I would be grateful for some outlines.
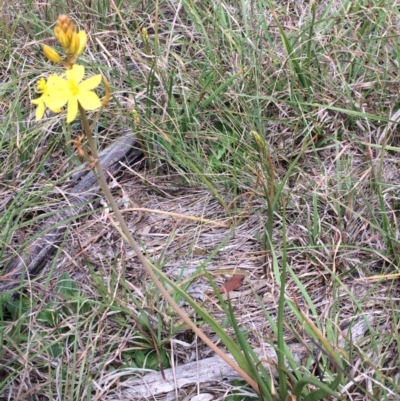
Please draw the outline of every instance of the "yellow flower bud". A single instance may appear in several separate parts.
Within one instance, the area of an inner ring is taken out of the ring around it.
[[[57,26],[54,28],[54,32],[57,39],[61,45],[64,49],[68,49],[70,44],[70,40],[68,38],[66,34],[62,29],[61,27]]]
[[[69,31],[73,32],[76,30],[75,26],[71,20],[67,15],[63,14],[60,14],[58,18],[56,24],[66,33]]]
[[[265,142],[259,134],[255,131],[251,131],[250,133],[253,137],[256,142],[257,145],[259,149],[264,150],[265,150]]]
[[[70,23],[71,21],[68,16],[69,15],[64,14],[60,14],[57,20],[57,24],[60,24],[61,25]]]
[[[133,109],[132,112],[133,119],[135,126],[135,127],[137,130],[140,126],[140,117],[138,111],[135,109]]]
[[[70,42],[70,46],[71,44],[74,32],[74,30],[70,27],[68,27],[65,31],[65,33],[67,37]]]
[[[69,24],[67,23],[62,23],[58,25],[64,33],[68,33],[67,32],[69,28]]]
[[[148,37],[148,32],[146,28],[143,28],[141,31],[141,35],[144,42],[148,42],[149,36]]]
[[[56,25],[54,28],[54,34],[57,39],[58,40],[60,33],[61,35],[62,30],[60,26]]]
[[[61,57],[59,55],[54,48],[51,47],[47,45],[43,45],[42,48],[43,52],[48,59],[53,62],[57,63],[61,63],[62,61]]]
[[[75,32],[73,32],[70,44],[70,50],[71,54],[76,55],[77,55],[77,53],[80,48],[80,39],[77,33]]]
[[[148,32],[146,28],[142,28],[140,32],[140,34],[145,46],[145,51],[149,56],[151,52],[151,51],[149,43],[149,37]]]
[[[87,42],[87,35],[85,31],[81,31],[78,33],[79,41],[79,48],[76,53],[77,56],[79,56],[84,52]]]

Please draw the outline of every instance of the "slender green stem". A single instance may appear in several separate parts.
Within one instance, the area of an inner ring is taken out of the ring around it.
[[[162,284],[153,270],[154,267],[144,255],[141,251],[138,244],[134,239],[115,201],[108,186],[103,170],[100,163],[99,157],[91,130],[84,110],[80,104],[78,103],[83,126],[93,156],[96,162],[94,167],[97,174],[97,178],[99,185],[108,201],[110,206],[113,211],[128,242],[135,252],[138,258],[145,268],[150,277],[161,293],[170,305],[180,317],[207,345],[252,386],[255,391],[260,392],[257,383],[232,360],[222,351],[198,328],[181,308],[177,304],[169,294]]]
[[[285,347],[284,338],[284,314],[285,300],[286,278],[286,265],[287,261],[286,258],[287,254],[286,243],[286,202],[283,202],[283,225],[282,229],[283,233],[283,252],[282,269],[280,281],[280,291],[278,313],[278,319],[277,323],[278,333],[278,343],[277,356],[279,368],[278,370],[279,378],[279,382],[281,393],[281,398],[286,400],[287,394],[287,387],[285,373],[285,364],[284,345]]]

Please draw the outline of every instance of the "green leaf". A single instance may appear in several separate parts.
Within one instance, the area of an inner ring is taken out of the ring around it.
[[[135,362],[138,366],[143,368],[145,367],[146,355],[148,351],[140,350],[138,350],[134,352],[133,358]]]
[[[65,348],[58,343],[56,344],[54,344],[48,348],[48,351],[50,355],[54,358],[57,358],[61,356]]]
[[[79,288],[75,282],[75,281],[71,279],[68,273],[63,273],[60,277],[55,289],[55,291],[61,294],[66,295],[69,297],[71,297],[75,296],[79,294]]]
[[[89,312],[91,308],[89,302],[85,300],[79,299],[75,300],[71,300],[67,305],[62,308],[64,314],[68,316],[72,314],[76,315],[77,314],[83,314]]]
[[[159,350],[160,354],[161,364],[163,368],[171,367],[170,366],[170,359],[168,354],[166,350],[165,349],[161,349]]]
[[[31,304],[29,299],[25,297],[20,296],[18,299],[11,299],[6,302],[5,305],[6,308],[11,315],[14,321],[15,320],[16,320],[25,313],[28,312],[31,308]]]
[[[59,323],[60,317],[60,310],[56,308],[58,304],[53,301],[49,301],[51,302],[46,303],[45,307],[38,313],[37,317],[38,321],[41,321],[51,326],[55,326]]]
[[[147,369],[158,370],[160,369],[160,362],[158,358],[157,354],[155,350],[147,351],[149,350],[138,350],[133,354],[134,361],[139,367]],[[161,361],[161,366],[165,368],[170,366],[170,361],[167,352],[163,349],[159,350]]]
[[[127,362],[124,362],[121,366],[122,369],[141,368],[141,366],[139,367],[136,363],[131,360]],[[114,367],[110,366],[110,371],[114,371],[117,369]]]

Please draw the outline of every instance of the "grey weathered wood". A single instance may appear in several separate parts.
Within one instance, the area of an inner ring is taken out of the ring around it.
[[[67,202],[63,202],[64,208],[47,219],[44,223],[41,230],[44,234],[34,241],[27,249],[20,252],[6,267],[2,277],[0,277],[0,293],[14,288],[20,284],[22,278],[31,277],[38,274],[46,265],[52,261],[52,257],[60,244],[70,221],[84,211],[86,205],[97,196],[100,190],[96,177],[91,169],[85,164],[71,175],[70,179],[63,185],[61,189],[66,198]],[[120,162],[129,163],[136,159],[140,156],[141,150],[132,147],[136,142],[136,138],[133,136],[122,139],[105,149],[100,155],[100,161],[107,178],[108,176],[107,171],[113,175],[120,170],[121,166]]]

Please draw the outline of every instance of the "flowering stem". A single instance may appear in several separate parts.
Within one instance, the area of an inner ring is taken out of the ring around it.
[[[258,384],[249,376],[231,359],[210,340],[192,321],[188,316],[177,304],[170,295],[152,269],[156,269],[143,254],[133,237],[113,197],[109,188],[102,168],[100,162],[99,157],[91,130],[84,110],[78,101],[79,109],[83,126],[95,163],[94,167],[97,173],[97,180],[117,219],[129,245],[133,248],[138,258],[145,268],[150,277],[160,292],[170,305],[185,323],[217,354],[242,377],[253,387],[255,391],[259,392]]]

